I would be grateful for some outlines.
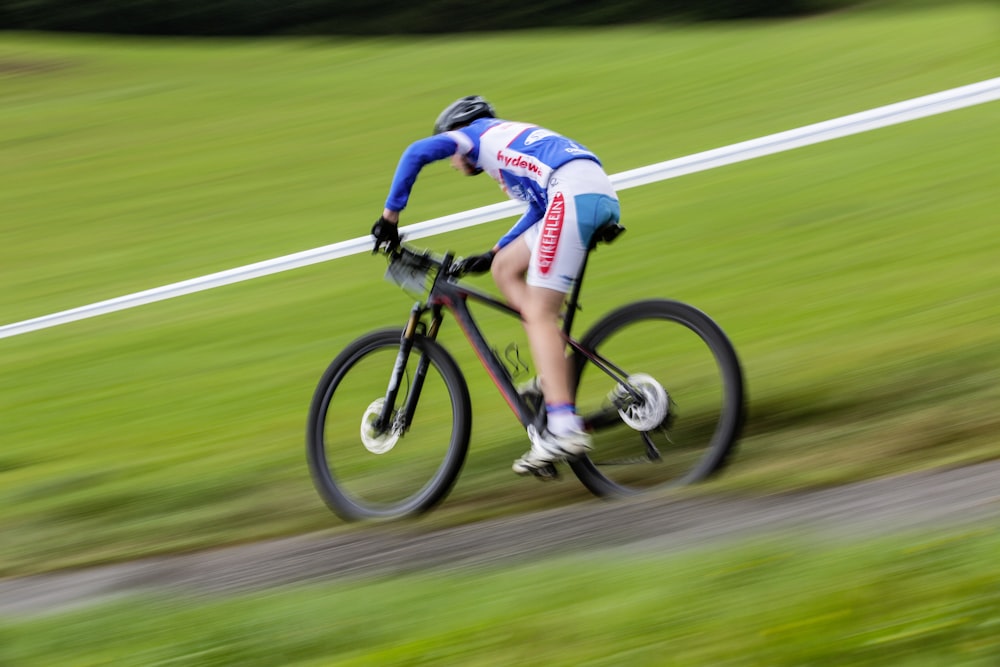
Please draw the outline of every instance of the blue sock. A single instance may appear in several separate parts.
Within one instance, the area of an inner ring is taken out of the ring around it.
[[[547,430],[555,435],[565,435],[573,432],[582,430],[582,420],[576,413],[574,403],[546,404],[547,420]]]

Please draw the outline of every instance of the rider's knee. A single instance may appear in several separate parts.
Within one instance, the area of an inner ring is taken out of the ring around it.
[[[527,323],[533,323],[548,322],[553,323],[557,321],[563,304],[564,294],[545,288],[529,287],[521,308],[522,319]]]
[[[512,287],[524,282],[524,271],[520,268],[509,254],[501,252],[497,254],[491,267],[491,273],[494,280],[503,293],[507,294]]]

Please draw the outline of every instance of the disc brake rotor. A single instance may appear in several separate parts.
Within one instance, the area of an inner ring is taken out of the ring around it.
[[[400,434],[391,426],[381,433],[376,432],[375,426],[385,402],[385,398],[379,398],[372,402],[363,415],[360,430],[361,440],[368,451],[375,454],[382,454],[391,450],[399,440]]]
[[[667,392],[657,380],[648,374],[638,373],[628,377],[628,383],[643,397],[641,402],[633,400],[619,409],[619,414],[625,424],[638,431],[644,432],[652,430],[664,423],[669,411],[669,398]]]

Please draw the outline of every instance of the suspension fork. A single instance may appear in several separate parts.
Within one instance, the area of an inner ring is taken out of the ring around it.
[[[404,419],[403,424],[404,431],[408,429],[412,421],[430,363],[428,354],[422,354],[419,359],[416,371],[412,380],[403,410]],[[420,333],[427,339],[435,341],[442,319],[441,306],[433,306],[430,327]],[[418,323],[417,329],[424,329],[423,323]]]
[[[433,307],[430,327],[428,328],[421,319],[426,309],[422,304],[416,303],[411,310],[410,316],[401,336],[399,349],[386,393],[382,410],[374,426],[377,433],[384,433],[393,423],[393,412],[411,351],[417,336],[421,335],[432,340],[436,338],[442,318],[440,306]],[[411,380],[406,399],[402,409],[402,431],[406,431],[411,423],[430,363],[428,355],[421,355],[414,376]]]
[[[399,348],[386,392],[382,409],[374,425],[376,433],[384,433],[391,424],[393,411],[406,367],[409,356],[412,349],[423,309],[422,304],[416,303],[411,310],[410,316],[401,336]]]

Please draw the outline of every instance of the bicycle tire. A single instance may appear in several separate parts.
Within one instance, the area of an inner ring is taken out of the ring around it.
[[[438,343],[417,334],[407,365],[409,371],[422,356],[429,360],[428,374],[420,393],[418,408],[408,429],[397,436],[386,434],[366,437],[365,424],[379,400],[383,401],[400,346],[401,330],[390,329],[371,332],[352,342],[333,360],[318,383],[311,404],[307,429],[307,458],[314,485],[327,506],[345,521],[393,519],[426,512],[444,499],[453,487],[466,457],[471,429],[471,407],[467,383],[452,356]],[[401,386],[394,415],[407,396],[408,385]],[[450,433],[442,433],[442,426],[450,427]]]
[[[634,385],[646,399],[633,408],[617,409],[622,396],[611,394],[617,383],[579,351],[574,351],[573,364],[576,374],[577,407],[596,426],[603,416],[603,424],[594,427],[594,449],[586,455],[569,461],[572,471],[591,492],[599,496],[627,496],[702,481],[723,468],[736,446],[745,417],[745,390],[742,370],[734,347],[722,329],[702,311],[676,300],[656,299],[628,304],[605,315],[587,331],[580,342],[584,350],[595,352],[637,380]],[[658,404],[665,406],[661,412],[653,407]]]

